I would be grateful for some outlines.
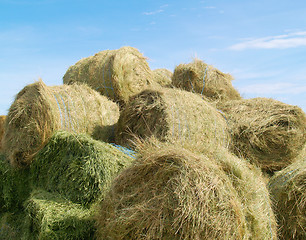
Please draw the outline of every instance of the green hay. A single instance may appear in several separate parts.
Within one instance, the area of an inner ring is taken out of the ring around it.
[[[23,212],[6,212],[1,214],[0,215],[0,239],[3,240],[28,240],[30,239],[26,237],[25,232],[25,222],[26,214]]]
[[[144,140],[153,137],[163,142],[168,142],[194,150],[201,152],[208,144],[213,148],[217,148],[220,146],[227,146],[229,139],[228,129],[226,121],[222,114],[198,95],[178,89],[165,88],[161,88],[157,90],[146,90],[133,97],[122,111],[119,118],[115,137],[116,143],[125,146],[133,145],[136,137]]]
[[[222,73],[222,72],[212,66],[208,65],[199,59],[195,59],[194,61],[188,64],[181,64],[175,67],[172,79],[173,86],[200,94],[206,97],[212,101],[222,102],[230,100],[237,100],[242,98],[239,93],[232,85],[233,77],[229,74]]]
[[[31,178],[34,188],[40,188],[52,192],[57,192],[70,201],[87,206],[97,200],[105,192],[113,178],[118,174],[121,169],[127,166],[133,161],[133,157],[130,156],[121,149],[113,145],[106,143],[94,140],[88,136],[81,134],[77,135],[66,132],[57,132],[52,137],[48,143],[37,155],[31,167]]]
[[[298,240],[306,239],[306,167],[306,144],[301,154],[297,157],[293,163],[284,169],[276,173],[271,179],[269,183],[269,189],[275,206],[275,210],[279,226],[279,239],[283,240],[287,239]]]
[[[24,209],[22,208],[23,201],[27,199],[30,193],[30,188],[29,169],[16,169],[11,166],[7,160],[4,155],[0,155],[0,212],[15,211]]]
[[[29,216],[27,220],[26,230],[29,237],[28,239],[51,240],[49,239],[82,240],[94,239],[93,237],[95,230],[94,221],[91,210],[86,209],[79,205],[69,202],[58,195],[49,193],[41,190],[37,190],[32,192],[30,197],[24,205]]]
[[[161,68],[153,70],[155,82],[157,82],[160,86],[165,87],[171,87],[172,85],[172,79],[173,73],[169,70],[164,68]]]
[[[82,59],[68,69],[63,78],[64,84],[69,84],[77,82],[85,83],[102,94],[122,105],[127,102],[130,96],[138,93],[149,86],[154,83],[152,71],[150,69],[145,57],[136,49],[132,47],[123,47],[116,50],[108,50],[102,51],[92,56]]]
[[[24,167],[30,165],[34,156],[45,144],[55,131],[60,130],[64,130],[75,133],[86,133],[106,142],[112,134],[112,127],[117,121],[119,117],[119,107],[114,103],[99,94],[95,91],[84,85],[65,85],[48,87],[41,81],[32,84],[28,85],[18,93],[14,102],[11,106],[8,112],[3,141],[3,148],[12,165],[18,167]]]
[[[268,192],[262,179],[259,171],[228,153],[220,151],[217,155],[210,153],[205,156],[196,155],[186,150],[168,145],[153,147],[145,144],[137,159],[132,166],[122,171],[114,181],[109,192],[101,203],[100,208],[96,216],[98,239],[223,239],[247,239],[251,240],[276,239],[276,224],[270,204]]]
[[[306,141],[306,115],[299,107],[286,104],[272,99],[264,98],[254,98],[252,99],[232,101],[222,104],[218,104],[218,108],[222,110],[226,115],[231,131],[231,136],[232,140],[231,149],[236,155],[244,157],[260,167],[264,170],[270,171],[278,170],[285,167],[290,164],[295,157],[299,154]]]

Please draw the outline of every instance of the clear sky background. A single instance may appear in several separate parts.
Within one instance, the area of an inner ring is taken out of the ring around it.
[[[135,47],[147,57],[151,68],[167,68],[172,71],[178,64],[190,62],[196,57],[235,77],[233,84],[245,98],[259,97],[270,97],[289,104],[298,105],[306,112],[306,0],[178,0],[169,1],[155,0],[121,1],[61,0],[0,0],[0,115],[6,115],[15,95],[26,85],[32,83],[41,77],[47,85],[62,85],[62,78],[69,66],[84,58],[106,49],[117,49],[123,46]]]

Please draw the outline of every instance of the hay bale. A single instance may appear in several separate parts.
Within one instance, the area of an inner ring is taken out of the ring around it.
[[[28,237],[27,239],[38,239],[42,240],[59,239],[92,239],[95,231],[94,222],[92,211],[81,206],[70,202],[58,195],[49,193],[41,190],[36,190],[32,192],[30,197],[25,204],[26,211],[29,216],[27,217],[25,227]]]
[[[269,188],[272,198],[274,202],[274,207],[279,226],[279,239],[285,240],[286,239],[299,240],[306,239],[306,167],[306,144],[301,154],[297,157],[293,163],[284,169],[276,173],[271,179],[269,183]]]
[[[52,134],[57,130],[66,130],[75,133],[86,133],[92,135],[101,140],[106,141],[112,134],[112,127],[117,121],[119,117],[119,108],[117,105],[95,91],[84,85],[65,85],[48,87],[41,80],[27,86],[18,93],[14,102],[11,106],[8,112],[3,141],[3,148],[5,152],[9,157],[10,161],[13,166],[21,167],[30,165],[34,156],[44,145]]]
[[[128,101],[129,97],[140,92],[140,91],[149,86],[153,83],[153,75],[151,69],[150,69],[145,57],[136,49],[132,47],[123,47],[116,50],[108,50],[102,51],[92,56],[82,59],[68,69],[63,78],[63,83],[68,84],[78,82],[85,83],[101,93],[102,95],[106,96],[122,105]]]
[[[201,151],[207,145],[212,145],[212,147],[217,148],[220,146],[227,146],[228,142],[228,133],[226,121],[222,114],[207,102],[197,95],[189,92],[178,89],[163,88],[158,90],[146,90],[133,97],[122,111],[119,118],[115,136],[116,143],[125,146],[129,146],[135,137],[142,139],[147,139],[153,136],[163,142],[171,142],[187,148],[194,148],[191,150]]]
[[[46,146],[36,155],[31,167],[31,181],[34,188],[40,188],[50,192],[56,192],[65,198],[75,203],[78,203],[84,206],[88,206],[100,198],[109,186],[112,180],[119,172],[123,168],[130,164],[133,160],[133,156],[122,149],[110,144],[94,140],[86,135],[80,134],[77,135],[66,132],[57,132],[51,138]]]
[[[277,170],[289,165],[292,161],[300,152],[306,141],[306,115],[299,107],[286,104],[272,99],[264,98],[255,98],[243,100],[231,101],[217,105],[227,116],[231,131],[232,142],[231,149],[236,155],[244,157],[265,170]]]
[[[8,161],[4,155],[0,154],[0,212],[9,212],[7,211],[14,212],[23,209],[23,203],[28,197],[30,193],[30,181],[29,177],[30,175],[28,169],[24,169],[14,168],[10,165]]]
[[[201,60],[195,59],[194,61],[188,64],[181,64],[175,67],[172,79],[172,83],[175,87],[198,93],[205,96],[212,101],[221,101],[236,100],[241,99],[239,92],[232,86],[232,82],[233,78],[230,74],[226,74],[217,69],[210,65],[208,65]]]
[[[5,115],[1,115],[0,118],[0,151],[2,151],[2,139],[4,131],[4,125],[6,117]]]
[[[259,179],[249,170],[244,173],[239,172],[247,169],[229,160],[223,161],[223,167],[219,166],[215,160],[207,156],[196,155],[181,148],[167,146],[169,147],[159,149],[149,148],[134,162],[132,166],[122,171],[114,181],[109,192],[101,203],[100,208],[96,216],[98,239],[208,239],[254,239],[258,240],[265,239],[275,239],[276,232],[272,209],[269,204],[268,192],[263,183],[254,181]],[[246,182],[252,179],[252,183]],[[259,183],[259,189],[255,188]],[[270,213],[271,219],[267,218]],[[251,177],[247,176],[251,172]],[[251,189],[246,189],[251,185]]]
[[[153,70],[155,82],[156,81],[160,86],[165,87],[171,87],[172,83],[172,79],[173,73],[169,70],[164,68],[161,68]]]

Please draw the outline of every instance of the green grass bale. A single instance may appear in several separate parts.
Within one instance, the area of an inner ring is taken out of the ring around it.
[[[87,206],[98,199],[103,192],[107,189],[113,179],[119,172],[133,161],[133,157],[128,154],[118,147],[111,144],[94,140],[86,134],[72,134],[68,132],[61,131],[54,134],[48,143],[37,155],[30,169],[33,188],[40,188],[52,192],[57,192],[71,201],[77,203]]]

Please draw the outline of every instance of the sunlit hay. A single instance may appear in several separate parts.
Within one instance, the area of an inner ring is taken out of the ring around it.
[[[227,123],[223,115],[207,102],[203,100],[200,96],[180,89],[162,88],[158,90],[146,90],[133,97],[122,111],[120,115],[116,132],[115,139],[118,144],[128,147],[133,147],[134,136],[144,140],[153,136],[163,142],[169,142],[196,151],[200,151],[208,145],[215,149],[221,146],[227,147],[228,141],[228,128]]]
[[[115,146],[105,142],[97,141],[83,134],[73,134],[66,132],[56,132],[50,139],[46,146],[36,155],[30,169],[32,185],[36,188],[40,188],[52,192],[56,192],[60,194],[65,198],[75,203],[78,203],[84,206],[88,206],[92,203],[100,198],[109,186],[113,178],[118,174],[120,170],[129,165],[134,159],[133,153],[129,152],[121,147]]]
[[[2,150],[2,139],[4,131],[4,128],[6,116],[5,115],[1,115],[0,118],[0,153]]]
[[[164,68],[161,68],[153,70],[154,75],[154,79],[160,86],[165,87],[171,87],[172,85],[172,79],[173,73],[169,70]]]
[[[127,102],[130,96],[138,93],[149,86],[153,83],[153,73],[149,66],[145,57],[136,49],[132,47],[123,47],[116,50],[108,50],[102,51],[92,56],[82,59],[68,69],[63,78],[63,82],[67,84],[78,82],[85,83],[102,94],[119,103],[122,105]]]
[[[110,190],[101,203],[96,215],[98,239],[172,239],[213,239],[217,240],[246,239],[249,234],[243,213],[242,204],[237,193],[225,173],[215,163],[205,156],[201,157],[180,148],[171,147],[162,150],[148,149],[129,167],[122,171],[114,181]]]
[[[230,126],[232,142],[231,148],[234,153],[247,159],[259,166],[265,170],[275,170],[280,169],[290,164],[295,157],[299,154],[306,141],[306,115],[299,107],[286,104],[272,99],[264,98],[255,98],[243,100],[231,101],[217,105],[227,116],[228,122]]]
[[[181,64],[175,67],[172,79],[172,83],[175,87],[198,93],[205,96],[212,101],[224,101],[241,99],[239,92],[232,86],[232,82],[233,78],[230,74],[226,74],[217,69],[210,65],[208,65],[201,60],[195,59],[194,61],[188,64]]]
[[[38,239],[42,240],[59,239],[92,239],[95,231],[93,215],[91,210],[84,208],[78,204],[73,203],[63,198],[59,195],[40,190],[34,190],[29,199],[25,202],[25,206],[28,217],[25,219],[26,223],[24,228],[26,239]]]
[[[4,151],[9,157],[11,164],[18,167],[26,166],[30,164],[34,156],[44,145],[52,134],[57,130],[66,130],[73,133],[86,133],[106,142],[113,132],[112,126],[118,121],[119,115],[119,107],[114,103],[90,88],[84,85],[65,85],[48,87],[41,80],[35,83],[28,85],[18,93],[8,112],[3,141],[3,147]]]
[[[4,155],[0,154],[0,212],[12,212],[19,211],[23,209],[23,203],[28,197],[30,193],[30,178],[29,180],[30,175],[28,169],[21,169],[12,167],[9,162]]]
[[[276,214],[279,226],[279,239],[284,240],[290,239],[295,240],[295,239],[299,240],[306,239],[306,144],[301,154],[297,157],[293,163],[284,169],[276,173],[271,179],[269,183],[269,187],[274,204]]]
[[[254,240],[269,239],[277,239],[277,226],[268,190],[266,186],[266,181],[260,170],[246,161],[235,156],[230,153],[225,149],[220,148],[220,149],[212,153],[208,150],[205,154],[219,164],[230,180],[239,197],[242,204],[242,211],[247,225],[248,235],[246,235],[246,239]]]

